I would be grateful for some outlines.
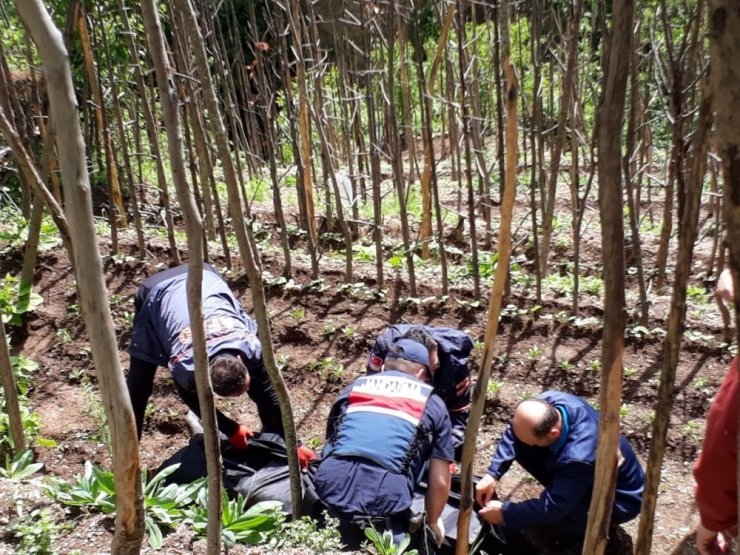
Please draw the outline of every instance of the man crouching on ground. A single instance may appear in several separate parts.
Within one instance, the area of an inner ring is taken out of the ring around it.
[[[506,529],[516,530],[548,527],[564,546],[578,550],[585,533],[593,485],[599,429],[599,413],[583,399],[566,393],[547,391],[535,398],[520,402],[515,410],[514,416],[498,445],[487,474],[476,486],[476,500],[483,507],[479,514],[482,519]],[[614,525],[624,523],[639,515],[644,485],[644,472],[627,440],[620,435],[618,449],[618,463],[612,521]],[[506,473],[514,459],[545,488],[540,497],[516,503],[492,500],[498,480]]]
[[[413,492],[428,463],[428,488],[425,505],[428,523],[438,545],[444,540],[444,532],[440,517],[449,495],[450,485],[449,463],[453,460],[450,419],[444,403],[433,391],[428,351],[424,346],[410,339],[399,339],[391,346],[385,361],[385,370],[378,374],[358,378],[339,395],[332,408],[328,419],[326,444],[315,480],[317,494],[339,520],[343,541],[355,549],[364,537],[362,529],[371,525],[380,531],[391,530],[397,542],[408,529]]]

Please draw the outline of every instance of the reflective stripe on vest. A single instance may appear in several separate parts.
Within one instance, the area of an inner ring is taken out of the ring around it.
[[[406,464],[406,460],[416,436],[424,411],[433,391],[432,387],[402,372],[390,371],[356,379],[349,393],[348,407],[342,420],[335,445],[331,452],[333,456],[354,456],[368,459],[393,472],[401,472]]]

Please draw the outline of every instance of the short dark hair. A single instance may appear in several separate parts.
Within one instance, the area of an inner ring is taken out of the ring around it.
[[[557,408],[545,400],[536,398],[522,401],[518,404],[520,404],[526,401],[539,403],[545,407],[546,411],[542,419],[537,423],[535,425],[532,431],[537,438],[543,438],[547,436],[552,428],[556,425],[559,419],[559,412]]]
[[[413,326],[402,335],[402,338],[406,339],[410,339],[425,346],[429,352],[437,349],[437,343],[429,332],[420,326]]]
[[[236,392],[243,390],[245,382],[247,378],[247,368],[239,357],[235,354],[226,354],[220,353],[210,360],[209,365],[213,391],[220,396],[228,396],[232,395]]]

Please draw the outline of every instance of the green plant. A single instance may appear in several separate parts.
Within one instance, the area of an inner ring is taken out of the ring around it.
[[[588,362],[588,369],[592,371],[593,372],[597,372],[601,370],[602,364],[600,360],[598,359],[594,359]]]
[[[535,363],[539,361],[542,355],[542,351],[539,346],[535,345],[526,351],[525,355],[531,362]]]
[[[709,296],[705,288],[700,286],[692,285],[688,285],[686,292],[688,299],[696,303],[705,304],[709,304]]]
[[[32,291],[32,283],[21,283],[19,278],[7,274],[4,279],[0,281],[0,320],[12,326],[19,326],[22,322],[21,315],[34,311],[39,304],[43,301],[42,297]]]
[[[107,416],[103,405],[93,385],[89,380],[82,383],[85,402],[82,413],[90,417],[98,430],[98,434],[92,437],[93,440],[109,445],[110,443],[110,434],[107,422]]]
[[[487,385],[487,393],[490,395],[497,395],[501,390],[503,388],[504,382],[500,381],[496,381],[490,380]]]
[[[174,484],[164,485],[165,479],[179,468],[179,463],[166,468],[153,477],[144,488],[145,510],[145,527],[147,532],[149,544],[153,549],[161,549],[163,541],[162,527],[172,527],[185,518],[185,508],[193,504],[201,491],[205,490],[206,477],[184,486]],[[141,481],[145,481],[143,473]]]
[[[325,324],[323,328],[322,335],[325,337],[330,338],[336,334],[337,330],[337,329],[334,325],[330,324]]]
[[[697,376],[692,383],[695,388],[705,394],[710,394],[710,389],[711,383],[706,377],[702,376]]]
[[[68,345],[72,343],[73,339],[71,334],[67,328],[63,327],[57,330],[55,335],[57,336],[64,345]]]
[[[299,306],[294,308],[290,311],[290,316],[298,322],[304,320],[305,316],[305,308]]]
[[[20,515],[18,521],[10,523],[4,530],[18,541],[15,552],[31,555],[45,555],[53,553],[51,547],[54,536],[65,527],[56,522],[51,511],[48,507],[34,509]]]
[[[344,547],[338,529],[339,523],[338,519],[326,516],[325,526],[319,527],[316,521],[308,517],[303,517],[295,521],[286,522],[284,517],[281,513],[279,526],[266,545],[267,549],[271,552],[279,552],[283,549],[290,548],[303,548],[313,553],[320,554],[338,552]]]
[[[627,367],[625,366],[623,371],[624,377],[630,377],[634,376],[637,372],[637,369],[632,367]]]
[[[391,531],[385,530],[382,535],[373,527],[368,527],[363,531],[370,542],[365,544],[364,549],[369,553],[376,555],[418,555],[418,551],[414,549],[407,550],[410,543],[410,535],[405,535],[403,539],[397,544],[393,541],[393,535]]]
[[[6,453],[5,463],[5,467],[0,469],[0,477],[20,481],[29,477],[43,467],[43,463],[33,463],[34,455],[32,451],[27,449],[19,453],[11,459]]]
[[[566,372],[570,371],[573,369],[573,365],[570,361],[566,359],[561,359],[563,360],[558,361],[558,368],[563,371]]]
[[[690,437],[694,440],[700,440],[702,436],[702,424],[695,420],[690,420],[683,426],[682,430],[683,434]]]
[[[40,418],[38,413],[32,411],[28,408],[26,398],[20,397],[20,406],[21,418],[24,434],[28,442],[35,441],[42,445],[42,440],[38,436],[40,429]],[[13,443],[10,428],[9,418],[7,412],[0,412],[0,453],[4,453],[13,448]],[[43,444],[49,444],[54,445],[54,443],[48,440],[43,440]]]
[[[352,338],[356,336],[357,332],[357,327],[354,325],[347,325],[343,327],[343,335],[348,338]]]
[[[54,500],[64,505],[78,507],[88,510],[92,509],[108,514],[115,512],[115,485],[112,472],[105,471],[86,460],[84,467],[84,475],[78,478],[76,482],[69,482],[59,479],[53,479],[46,485],[46,492]]]
[[[12,370],[15,377],[18,394],[23,397],[27,396],[31,383],[31,374],[38,370],[38,364],[31,359],[21,355],[22,356],[10,356]],[[3,396],[2,392],[0,392],[0,398],[4,397]]]
[[[257,544],[266,541],[277,528],[280,519],[279,514],[283,504],[278,501],[267,501],[258,503],[247,510],[245,498],[238,494],[237,499],[230,500],[224,490],[222,496],[222,519],[221,539],[227,548],[233,547],[236,543]],[[207,489],[203,488],[199,493],[195,505],[185,511],[194,532],[198,535],[203,536],[207,535],[208,513],[208,496]]]
[[[630,411],[631,410],[629,405],[625,403],[623,403],[620,407],[620,418],[624,419],[625,418],[629,415]]]

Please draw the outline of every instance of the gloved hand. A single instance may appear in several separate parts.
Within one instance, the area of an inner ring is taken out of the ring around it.
[[[298,445],[297,452],[299,461],[301,469],[306,471],[310,462],[318,459],[315,451],[304,445]]]
[[[455,462],[450,462],[449,465],[449,469],[450,475],[455,475],[457,472],[458,471],[457,466]]]
[[[248,446],[248,439],[255,434],[244,425],[240,425],[235,433],[228,437],[228,440],[232,446],[238,449],[246,449]]]
[[[435,543],[437,547],[441,547],[445,537],[445,528],[443,520],[439,517],[435,523],[428,522],[428,526],[434,536]]]

